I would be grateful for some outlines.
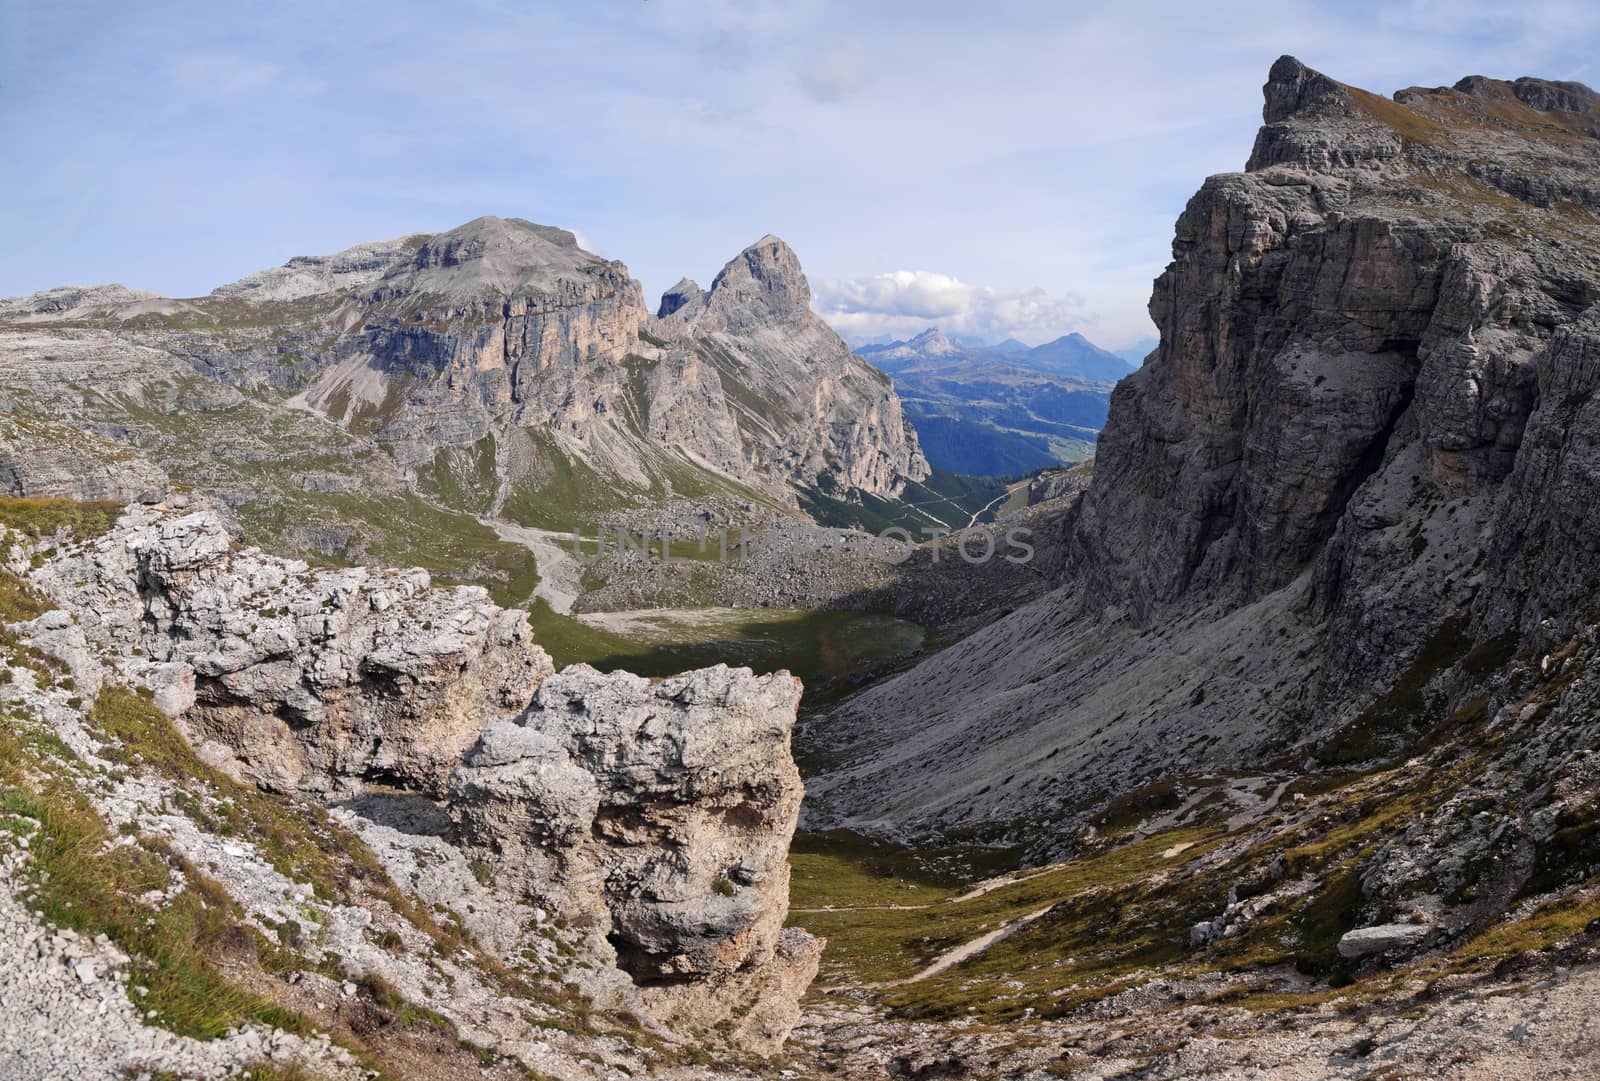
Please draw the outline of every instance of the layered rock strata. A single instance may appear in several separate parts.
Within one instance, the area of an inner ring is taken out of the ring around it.
[[[1176,223],[1172,263],[1156,282],[1150,306],[1162,340],[1144,366],[1117,384],[1090,486],[1067,519],[1060,591],[850,703],[817,736],[855,764],[814,784],[828,820],[917,827],[986,821],[1003,834],[1111,793],[1186,771],[1322,761],[1330,734],[1361,717],[1377,730],[1374,755],[1437,722],[1513,649],[1549,648],[1589,618],[1600,595],[1594,576],[1594,399],[1600,283],[1600,97],[1576,84],[1467,78],[1451,88],[1403,90],[1390,99],[1352,88],[1283,57],[1270,71],[1263,125],[1245,172],[1209,178]]]

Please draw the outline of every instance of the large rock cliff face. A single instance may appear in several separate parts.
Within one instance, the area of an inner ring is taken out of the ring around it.
[[[883,496],[899,496],[907,480],[922,480],[931,473],[889,378],[855,356],[835,332],[810,310],[811,293],[795,253],[780,239],[769,234],[724,267],[707,293],[685,280],[663,297],[661,326],[674,339],[666,362],[699,372],[723,389],[735,427],[730,441],[706,446],[702,452],[736,448],[745,475],[779,475],[800,486],[813,486],[824,476],[840,486]]]
[[[764,1054],[776,1053],[799,1017],[799,999],[816,972],[821,942],[788,928],[788,851],[803,793],[788,743],[801,691],[797,679],[718,666],[658,682],[576,666],[557,674],[530,632],[527,612],[500,609],[478,588],[434,589],[423,570],[316,570],[234,544],[215,513],[157,504],[129,508],[110,531],[93,542],[33,554],[5,545],[12,567],[60,608],[21,629],[36,650],[63,658],[81,692],[92,697],[112,678],[147,689],[207,765],[264,790],[370,806],[421,803],[404,818],[451,822],[442,839],[528,926],[493,930],[491,941],[519,942],[551,921],[579,938],[583,964],[611,973],[626,992],[610,1008],[644,1011],[668,1033]]]
[[[818,484],[890,498],[930,472],[888,379],[858,359],[809,308],[809,289],[795,254],[778,238],[766,237],[728,264],[707,294],[686,281],[663,298],[661,318],[651,315],[625,265],[581,250],[573,233],[512,218],[482,217],[449,231],[364,244],[330,256],[299,257],[187,301],[111,287],[55,290],[0,303],[0,355],[16,353],[54,407],[71,387],[50,361],[82,351],[86,334],[99,334],[97,345],[159,369],[179,364],[275,416],[269,428],[289,425],[295,412],[332,420],[356,446],[379,451],[420,494],[458,510],[558,528],[594,524],[617,510],[683,497],[794,508],[797,490]],[[112,394],[69,403],[56,419],[77,419],[125,442],[148,421]],[[336,461],[331,465],[351,490],[372,487],[372,469]],[[10,487],[48,488],[38,480]],[[181,478],[206,487],[205,475]]]
[[[427,463],[441,447],[472,445],[503,423],[549,428],[593,449],[602,449],[606,415],[618,405],[627,376],[620,361],[638,346],[638,328],[647,318],[639,289],[622,265],[582,252],[571,233],[514,219],[480,218],[452,231],[423,239],[409,258],[395,261],[380,278],[357,289],[331,317],[344,331],[332,358],[305,393],[306,402],[350,427],[366,428],[411,465]]]
[[[1509,653],[1561,639],[1594,610],[1594,452],[1588,440],[1600,285],[1600,97],[1576,84],[1467,78],[1453,88],[1404,90],[1390,100],[1344,85],[1284,57],[1271,70],[1262,127],[1246,172],[1209,178],[1177,221],[1171,264],[1155,285],[1150,307],[1162,341],[1141,370],[1118,383],[1091,484],[1069,521],[1063,589],[848,707],[818,737],[888,761],[822,778],[823,814],[859,822],[1006,821],[1055,815],[1113,789],[1185,771],[1329,754],[1325,738],[1354,719],[1400,742],[1436,708]],[[1411,694],[1420,708],[1393,708]]]

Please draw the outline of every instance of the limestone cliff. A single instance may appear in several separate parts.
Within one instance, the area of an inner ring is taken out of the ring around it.
[[[700,453],[736,453],[742,471],[750,476],[775,475],[800,486],[812,486],[825,476],[841,487],[889,497],[899,495],[907,481],[924,480],[931,472],[888,377],[854,356],[839,336],[810,310],[810,291],[796,255],[781,239],[768,235],[725,266],[706,293],[687,280],[663,295],[661,326],[673,340],[666,362],[694,369],[723,389],[735,427],[726,442],[705,447]]]
[[[1599,597],[1592,574],[1595,457],[1591,443],[1600,241],[1600,97],[1575,84],[1467,78],[1452,88],[1402,90],[1392,100],[1344,85],[1284,57],[1270,71],[1263,126],[1245,172],[1209,178],[1176,223],[1172,262],[1155,284],[1150,309],[1162,340],[1142,369],[1118,383],[1089,488],[1066,523],[1067,566],[1059,591],[846,707],[817,737],[864,764],[819,780],[824,816],[863,823],[991,822],[1000,836],[1113,791],[1187,771],[1342,758],[1352,752],[1334,733],[1360,720],[1369,755],[1395,750],[1443,717],[1514,650],[1547,647],[1589,618]]]
[[[707,294],[685,281],[664,297],[659,318],[650,314],[624,264],[584,252],[573,233],[513,218],[483,217],[446,232],[364,244],[329,256],[301,256],[193,299],[176,300],[114,287],[53,290],[0,304],[0,354],[16,354],[51,402],[22,399],[12,407],[97,429],[119,443],[147,446],[148,418],[117,396],[72,397],[65,375],[40,359],[79,352],[87,332],[119,367],[136,360],[139,382],[176,363],[272,415],[267,431],[323,416],[340,427],[347,441],[321,468],[350,490],[405,486],[451,509],[553,528],[587,526],[640,504],[686,498],[738,507],[756,498],[775,509],[795,509],[798,490],[817,485],[891,498],[930,472],[888,379],[853,357],[842,341],[809,310],[809,289],[793,251],[769,236],[730,262]],[[178,478],[236,503],[256,493],[221,487],[212,471],[183,469]],[[387,468],[352,463],[370,449],[389,461]]]

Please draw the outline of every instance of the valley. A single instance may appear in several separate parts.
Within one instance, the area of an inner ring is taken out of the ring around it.
[[[855,352],[817,314],[796,252],[769,234],[729,259],[707,289],[684,278],[651,311],[630,271],[559,228],[501,216],[291,261],[188,299],[111,286],[53,289],[0,303],[0,891],[1,993],[30,1005],[0,1027],[0,1056],[122,1077],[678,1079],[1584,1077],[1600,1072],[1593,1005],[1600,986],[1600,593],[1594,569],[1600,454],[1600,96],[1576,83],[1476,78],[1379,97],[1282,56],[1268,73],[1262,123],[1244,171],[1206,178],[1181,215],[1150,306],[1161,340],[1138,369],[1073,334],[1038,347],[958,345],[936,331]],[[85,1016],[109,1017],[105,1046],[58,1038]]]
[[[1106,419],[1112,385],[1132,370],[1121,358],[1100,349],[1076,333],[1031,349],[1015,341],[994,348],[953,343],[934,327],[908,341],[861,347],[856,353],[891,374],[932,466],[960,473],[987,475],[1020,475],[1093,457],[1094,441]]]

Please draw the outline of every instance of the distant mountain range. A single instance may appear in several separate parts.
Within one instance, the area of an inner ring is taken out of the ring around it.
[[[1107,415],[1111,385],[1134,370],[1126,360],[1073,333],[1034,348],[1012,338],[988,347],[949,337],[932,327],[909,340],[858,347],[856,354],[893,377],[906,414],[916,427],[924,454],[933,466],[954,472],[982,476],[1018,474],[1088,458]]]

